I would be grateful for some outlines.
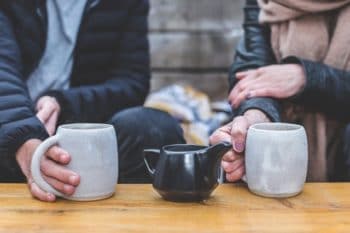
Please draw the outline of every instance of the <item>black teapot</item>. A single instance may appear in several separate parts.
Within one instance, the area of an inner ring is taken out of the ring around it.
[[[174,201],[199,201],[208,198],[212,192],[217,187],[218,183],[220,161],[225,153],[233,147],[229,142],[223,142],[216,145],[209,147],[194,145],[187,145],[183,144],[169,145],[162,147],[161,150],[156,150],[152,149],[144,150],[144,160],[148,170],[153,179],[153,187],[164,199]]]

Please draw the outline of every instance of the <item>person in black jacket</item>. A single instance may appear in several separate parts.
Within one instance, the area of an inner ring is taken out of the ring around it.
[[[350,109],[346,107],[350,100],[350,81],[348,43],[350,39],[350,32],[347,26],[350,1],[326,1],[321,4],[310,1],[287,1],[282,3],[278,0],[261,1],[253,0],[246,0],[244,24],[244,35],[236,50],[235,60],[230,71],[230,93],[228,98],[235,116],[232,122],[215,131],[209,140],[213,143],[224,140],[232,141],[234,148],[223,157],[222,166],[226,173],[226,179],[231,182],[239,180],[245,174],[244,161],[244,153],[247,130],[251,124],[262,122],[291,121],[305,125],[308,135],[309,145],[309,164],[308,179],[315,181],[325,181],[333,179],[344,179],[344,174],[337,174],[341,171],[349,173],[345,179],[350,179],[350,149],[349,145],[350,131],[349,126],[345,131],[345,144],[343,154],[331,162],[330,154],[334,153],[332,148],[341,135],[336,129],[341,129],[340,132],[344,132],[344,125],[349,121]],[[290,109],[296,117],[288,116]],[[341,156],[348,157],[346,162]]]
[[[147,35],[147,18],[149,7],[148,0],[130,0],[126,1],[100,0],[63,1],[57,0],[30,0],[26,1],[12,0],[0,1],[0,182],[19,182],[27,180],[31,194],[42,201],[55,201],[55,196],[40,189],[32,180],[29,168],[33,152],[42,141],[55,132],[57,125],[65,123],[84,122],[106,122],[114,125],[117,133],[120,165],[119,182],[150,182],[143,162],[142,153],[143,148],[160,148],[163,144],[184,143],[181,129],[175,120],[166,113],[141,107],[149,90],[150,73],[149,50]],[[54,187],[67,195],[73,194],[80,181],[79,175],[62,166],[70,162],[70,154],[56,146],[50,149],[41,163],[41,169],[46,180]]]

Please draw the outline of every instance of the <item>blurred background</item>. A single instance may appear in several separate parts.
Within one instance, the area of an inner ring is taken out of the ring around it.
[[[152,71],[153,75],[152,84],[152,91],[157,90],[170,84],[177,83],[189,84],[197,89],[206,93],[212,101],[226,99],[228,90],[228,69],[233,60],[234,53],[234,49],[242,33],[241,25],[243,18],[242,8],[244,4],[244,0],[151,0],[151,9],[149,21],[152,62]]]

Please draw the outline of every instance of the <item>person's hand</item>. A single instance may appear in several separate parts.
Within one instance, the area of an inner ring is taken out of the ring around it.
[[[287,64],[283,65],[272,65],[249,71],[236,73],[236,78],[240,81],[235,86],[230,93],[229,98],[232,107],[237,108],[241,103],[243,101],[249,98],[260,97],[269,97],[281,99],[287,98],[293,96],[302,90],[306,83],[306,77],[302,66],[297,64]]]
[[[223,157],[221,165],[226,173],[226,180],[230,182],[236,181],[242,178],[245,173],[244,158],[244,154],[246,138],[248,128],[253,124],[257,123],[266,122],[270,121],[264,113],[259,110],[253,109],[249,110],[242,116],[235,117],[232,122],[216,130],[210,137],[210,143],[215,144],[224,141],[232,142],[233,149],[226,153]]]
[[[55,133],[57,121],[60,113],[60,106],[56,100],[55,98],[48,96],[44,96],[38,99],[36,106],[37,113],[36,115],[39,120],[43,123],[49,135],[51,136]]]
[[[80,179],[79,175],[62,166],[69,163],[71,158],[69,154],[65,151],[57,146],[52,146],[47,152],[41,161],[41,170],[43,178],[53,187],[62,193],[68,196],[74,194],[76,187],[80,184]],[[26,176],[29,190],[34,197],[42,201],[53,202],[57,198],[51,193],[49,193],[41,189],[38,185],[34,183],[30,170],[32,156],[35,150],[39,145],[41,141],[37,139],[30,139],[23,144],[19,149],[16,154],[16,158],[19,165],[24,175]]]

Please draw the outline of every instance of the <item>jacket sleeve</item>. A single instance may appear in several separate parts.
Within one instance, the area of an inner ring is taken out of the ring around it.
[[[322,111],[329,115],[339,119],[343,119],[349,121],[350,113],[349,102],[350,104],[350,71],[340,70],[318,62],[315,62],[291,56],[284,59],[283,63],[293,63],[302,65],[304,69],[306,77],[306,84],[303,90],[291,99],[297,103],[303,104],[316,110]]]
[[[103,83],[94,85],[76,87],[62,91],[51,91],[43,94],[52,96],[56,98],[60,104],[62,110],[60,118],[67,122],[83,121],[96,122],[105,122],[116,112],[132,106],[142,105],[149,91],[150,74],[149,47],[147,35],[148,33],[148,24],[147,20],[149,8],[148,0],[134,0],[129,13],[129,21],[125,23],[125,30],[119,43],[119,48],[116,52],[114,66],[110,69],[107,81]]]
[[[247,0],[244,10],[244,25],[243,23],[244,34],[236,49],[235,57],[233,65],[231,66],[229,78],[230,90],[237,84],[237,80],[234,75],[238,72],[257,68],[277,63],[276,61],[270,45],[270,31],[268,26],[259,24],[258,20],[260,8],[259,7],[256,0]],[[262,111],[273,121],[280,121],[279,109],[279,105],[276,100],[269,98],[253,98],[243,102],[237,109],[233,109],[234,115],[240,115],[249,109],[258,109]]]
[[[36,117],[32,102],[27,92],[26,85],[22,79],[21,64],[21,54],[13,31],[13,27],[9,19],[4,12],[0,8],[0,146],[0,150],[12,154],[27,140],[32,138],[45,139],[48,135],[44,127]]]

